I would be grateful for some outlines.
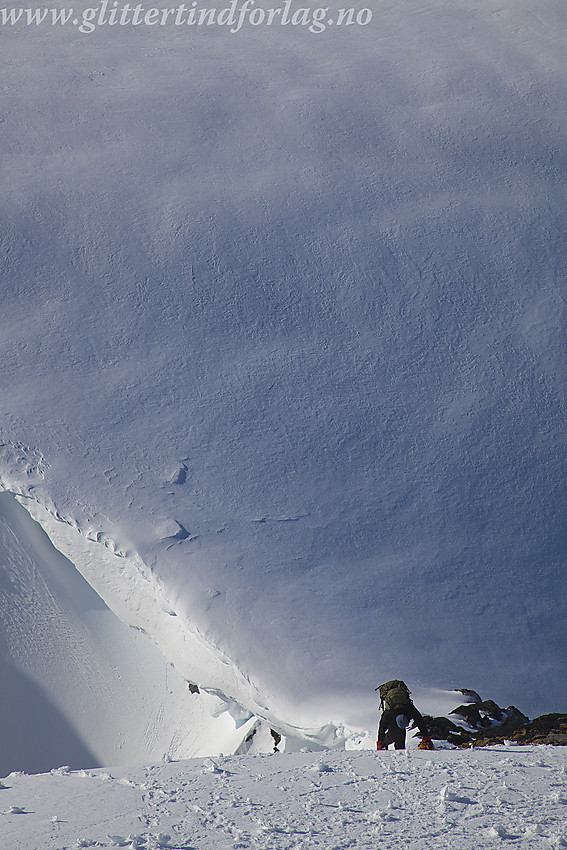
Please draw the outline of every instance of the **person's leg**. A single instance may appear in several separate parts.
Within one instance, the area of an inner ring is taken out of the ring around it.
[[[392,720],[395,725],[395,718],[392,717],[392,712],[386,709],[382,714],[380,721],[378,732],[378,740],[386,744],[386,737],[392,725]],[[392,743],[392,740],[389,741]]]
[[[390,744],[394,743],[395,739],[395,734],[391,728],[389,728],[386,732],[383,741],[386,748],[387,749]]]
[[[396,750],[405,749],[405,744],[406,732],[405,728],[399,728],[396,723],[394,730],[392,730],[394,746]]]
[[[396,721],[396,711],[389,710],[384,712],[382,719],[381,726],[383,734],[382,739],[386,748],[393,743],[396,749],[398,748],[397,743],[399,740],[399,733],[405,731],[398,728]]]

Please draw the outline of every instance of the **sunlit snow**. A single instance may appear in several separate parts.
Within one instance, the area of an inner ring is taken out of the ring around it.
[[[296,850],[362,848],[390,850],[404,846],[424,850],[471,850],[479,847],[508,846],[537,850],[567,846],[566,750],[560,747],[500,747],[489,751],[344,753],[239,756],[171,763],[117,770],[69,772],[67,767],[42,776],[10,775],[5,781],[7,788],[0,792],[0,818],[3,841],[13,850],[78,848],[83,847],[174,848],[178,850]]]

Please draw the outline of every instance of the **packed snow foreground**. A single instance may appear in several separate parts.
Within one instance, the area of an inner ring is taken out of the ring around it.
[[[163,763],[137,768],[70,772],[66,766],[41,776],[9,775],[0,789],[0,827],[3,846],[15,850],[75,850],[82,847],[120,847],[144,849],[207,850],[325,850],[410,848],[414,850],[464,850],[501,846],[540,850],[567,847],[567,752],[566,748],[501,746],[488,750],[418,751],[297,753],[260,756],[236,756]]]

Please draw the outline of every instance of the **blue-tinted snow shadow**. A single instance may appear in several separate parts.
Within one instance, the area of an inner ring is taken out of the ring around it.
[[[105,604],[69,561],[53,547],[47,535],[10,493],[0,493],[0,511],[5,533],[0,542],[0,742],[0,775],[4,776],[13,771],[32,773],[45,772],[65,764],[75,768],[100,767],[100,763],[60,711],[52,702],[48,693],[37,684],[14,662],[4,631],[9,623],[11,630],[24,612],[23,607],[38,603],[37,599],[26,594],[26,584],[38,575],[53,594],[80,615],[91,610],[106,609]],[[22,560],[11,561],[13,553],[22,555]],[[24,617],[20,621],[30,627],[30,621]],[[14,629],[12,640],[18,635],[18,628]],[[18,638],[23,639],[25,631]]]
[[[64,717],[48,698],[41,688],[4,658],[0,659],[0,673],[2,684],[0,699],[0,775],[5,776],[14,770],[29,773],[41,773],[65,765],[75,768],[89,768],[101,766],[97,759],[72,728]]]
[[[2,492],[0,496],[0,516],[6,519],[18,538],[26,541],[27,551],[36,563],[41,565],[41,572],[45,579],[57,594],[71,604],[74,610],[80,614],[92,610],[109,610],[101,598],[82,576],[72,562],[54,547],[48,535],[40,525],[16,499],[10,492]],[[3,574],[2,565],[0,560],[0,588],[9,580]],[[8,585],[5,589],[11,589]],[[0,554],[2,549],[0,544]]]

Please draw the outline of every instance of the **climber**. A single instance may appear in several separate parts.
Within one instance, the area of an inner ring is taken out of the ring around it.
[[[379,691],[381,700],[380,706],[383,711],[380,721],[378,732],[377,750],[385,750],[393,742],[395,749],[405,749],[406,730],[412,720],[419,730],[422,740],[419,746],[423,749],[434,749],[433,745],[424,719],[413,703],[410,697],[410,692],[406,684],[400,680],[392,680],[374,689]]]

